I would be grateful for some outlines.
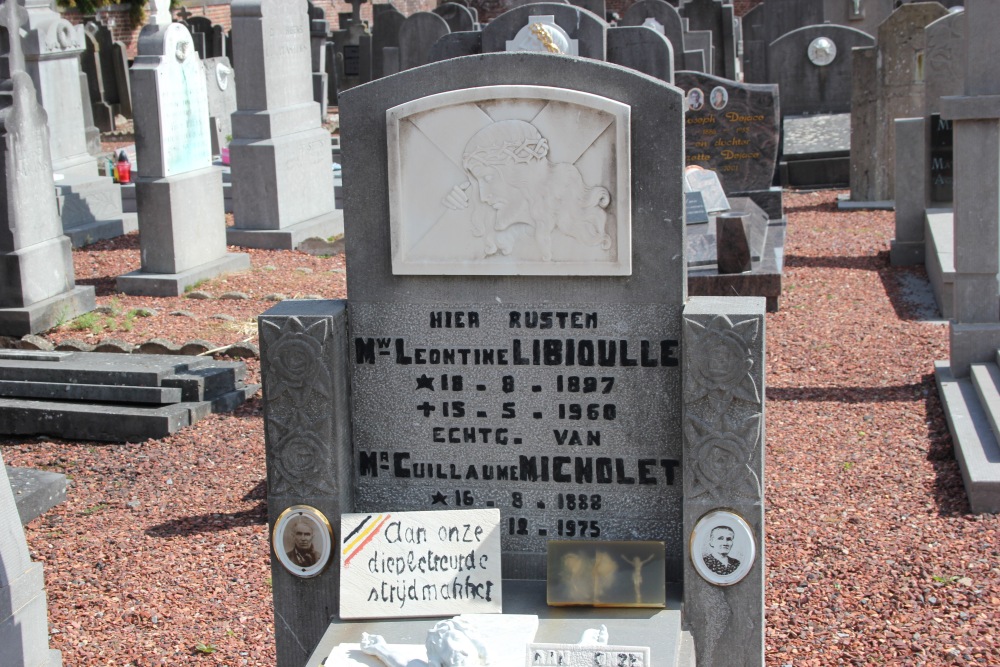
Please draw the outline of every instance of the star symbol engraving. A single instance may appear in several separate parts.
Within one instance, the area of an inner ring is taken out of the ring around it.
[[[434,392],[433,377],[424,374],[416,379],[417,383],[416,390],[427,389]]]
[[[438,504],[447,505],[446,495],[439,491],[432,495],[432,505]]]

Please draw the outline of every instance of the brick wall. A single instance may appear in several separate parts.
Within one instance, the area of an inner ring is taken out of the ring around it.
[[[113,5],[99,10],[98,17],[112,30],[115,40],[123,42],[127,48],[130,60],[136,56],[137,40],[141,26],[133,26],[129,16],[129,6]],[[231,28],[230,0],[200,0],[199,5],[185,9],[192,16],[206,16],[214,23],[224,26],[227,30]],[[332,29],[338,29],[338,12],[351,12],[351,5],[346,2],[337,2],[333,0],[314,0],[313,4],[325,10],[327,19]],[[407,15],[420,11],[427,11],[438,5],[437,0],[393,0],[393,4],[402,12]],[[733,0],[737,16],[741,16],[764,0]],[[492,7],[500,7],[502,3],[495,0],[470,0],[474,6],[484,5],[480,10],[480,15],[489,14]],[[607,0],[608,10],[621,13],[636,0]],[[75,24],[83,23],[84,18],[77,10],[71,9],[63,11],[65,18]],[[362,19],[371,21],[371,3],[367,2],[361,5]],[[182,10],[174,10],[175,17]]]

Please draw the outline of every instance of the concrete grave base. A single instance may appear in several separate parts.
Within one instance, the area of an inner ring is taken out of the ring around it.
[[[8,308],[0,309],[0,335],[21,336],[42,332],[79,315],[93,310],[96,306],[95,289],[90,286],[76,286],[72,290],[22,308]]]
[[[890,263],[894,266],[906,266],[923,264],[925,260],[925,254],[926,250],[924,242],[910,241],[900,241],[896,239],[890,239]]]
[[[224,256],[179,273],[169,274],[148,273],[138,270],[118,277],[116,283],[118,290],[130,295],[151,296],[178,296],[183,294],[187,288],[203,280],[212,278],[221,274],[241,271],[250,268],[250,256],[245,253],[228,253]]]
[[[546,604],[545,581],[505,580],[503,584],[504,594],[504,614],[530,614],[539,616],[539,626],[534,642],[555,643],[576,643],[585,629],[607,625],[610,645],[650,646],[652,663],[658,667],[694,667],[696,663],[692,635],[681,627],[680,588],[668,586],[666,608],[661,610],[645,609],[616,609],[581,607],[551,607]],[[331,624],[308,660],[305,667],[319,667],[338,643],[359,643],[362,632],[382,635],[391,644],[423,644],[427,633],[437,619],[422,618],[405,620],[339,621]],[[377,660],[372,665],[382,665]]]
[[[935,375],[950,431],[955,443],[955,454],[973,513],[1000,513],[1000,446],[997,441],[998,427],[1000,423],[1000,394],[997,389],[1000,373],[995,363],[973,365],[970,378],[955,378],[948,361],[937,361],[935,365]]]
[[[65,500],[67,484],[65,475],[46,471],[27,468],[20,468],[8,467],[7,472],[17,509],[22,525],[26,524]]]
[[[246,229],[234,227],[227,228],[227,244],[252,248],[292,250],[308,238],[321,238],[325,239],[343,236],[344,232],[343,210],[336,210],[312,219],[281,229]]]
[[[133,208],[132,212],[122,212],[120,218],[95,220],[69,228],[64,228],[64,234],[68,236],[73,248],[81,248],[101,240],[115,238],[136,231],[138,227],[138,217]]]

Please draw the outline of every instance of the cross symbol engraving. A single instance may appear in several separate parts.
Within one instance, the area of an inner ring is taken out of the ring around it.
[[[423,412],[423,417],[429,417],[430,413],[436,410],[436,408],[428,402],[425,402],[417,407],[418,410]]]

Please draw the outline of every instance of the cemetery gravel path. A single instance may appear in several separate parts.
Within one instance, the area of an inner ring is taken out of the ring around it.
[[[884,212],[837,212],[834,191],[787,195],[788,241],[781,311],[767,316],[767,665],[1000,665],[1000,516],[970,515],[933,379],[933,360],[948,358],[947,327],[920,319],[921,270],[888,267],[892,215]],[[261,399],[257,396],[232,414],[215,415],[167,439],[126,445],[0,438],[6,463],[64,472],[71,478],[67,501],[28,525],[26,532],[33,557],[45,564],[53,648],[61,649],[66,667],[203,664],[274,665],[272,604],[270,598]],[[134,235],[74,252],[78,282],[97,286],[103,317],[68,323],[44,336],[54,342],[72,338],[92,343],[111,337],[136,344],[157,336],[179,343],[199,337],[219,345],[256,340],[254,318],[280,296],[344,296],[343,257],[313,257],[299,253],[251,250],[252,270],[198,286],[205,299],[128,298],[114,293],[114,276],[139,267],[137,239]],[[259,379],[259,362],[249,359],[250,380]]]

